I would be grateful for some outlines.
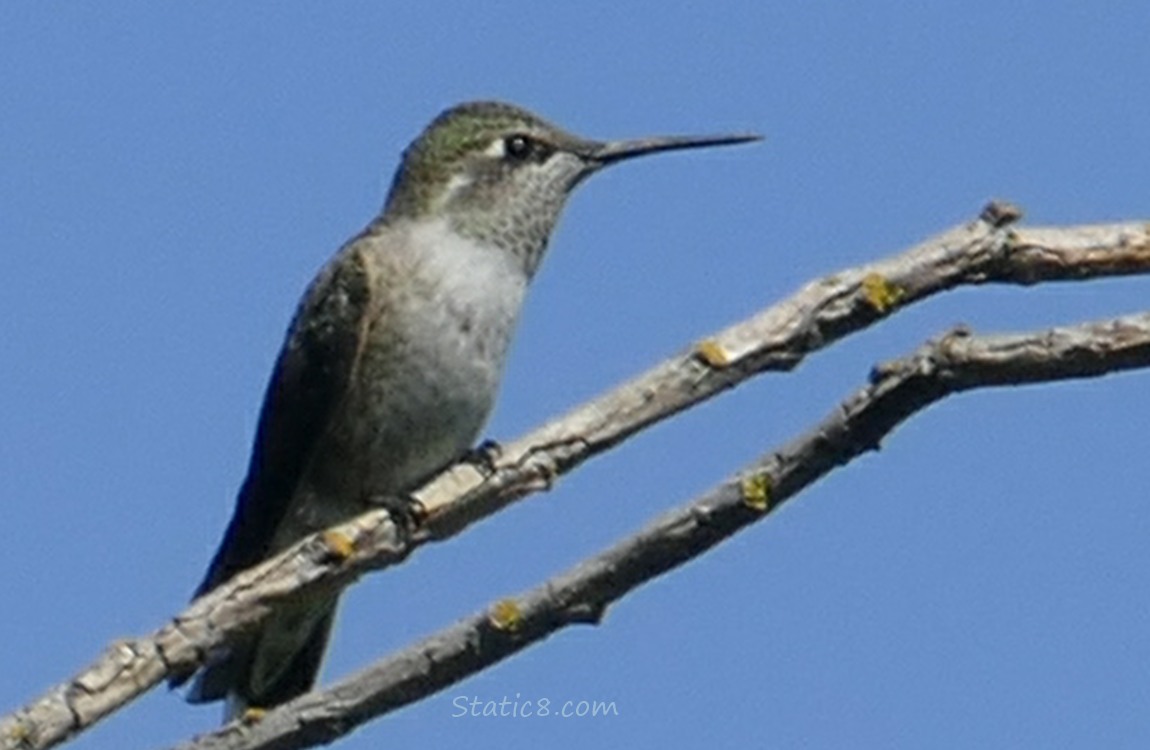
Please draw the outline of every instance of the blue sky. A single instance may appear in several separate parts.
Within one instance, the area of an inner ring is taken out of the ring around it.
[[[220,538],[243,472],[264,385],[296,300],[317,267],[378,210],[400,150],[442,108],[466,98],[506,98],[591,137],[757,129],[769,137],[759,146],[656,157],[595,176],[573,198],[531,294],[489,436],[507,440],[824,274],[887,254],[974,215],[991,196],[1020,202],[1033,225],[1146,219],[1150,202],[1149,6],[1143,3],[768,3],[369,3],[44,3],[9,0],[0,7],[0,472],[4,510],[0,708],[11,709],[88,663],[112,639],[150,631],[183,606]],[[961,395],[912,420],[875,453],[828,478],[767,522],[612,608],[601,627],[570,630],[492,670],[358,732],[338,747],[635,744],[795,747],[1144,747],[1150,744],[1150,546],[1147,372],[1101,380]],[[982,332],[1032,329],[1145,310],[1150,279],[965,290],[929,301],[812,359],[795,373],[766,376],[633,440],[537,497],[356,587],[347,598],[324,675],[329,680],[569,566],[692,496],[817,419],[864,380],[870,367],[961,321]],[[76,748],[158,748],[214,726],[219,714],[159,689],[73,743]],[[615,701],[618,717],[574,720],[452,718],[454,699],[503,699]]]

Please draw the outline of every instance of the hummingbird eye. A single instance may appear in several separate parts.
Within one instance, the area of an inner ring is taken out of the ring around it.
[[[511,159],[517,161],[522,161],[528,158],[532,154],[534,144],[532,140],[525,135],[518,134],[509,136],[504,139],[504,151],[506,156]]]

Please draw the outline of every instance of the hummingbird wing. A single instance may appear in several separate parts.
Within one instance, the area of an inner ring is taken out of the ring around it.
[[[271,541],[283,519],[308,463],[330,420],[345,397],[362,353],[371,303],[369,271],[356,239],[344,247],[319,273],[302,298],[279,355],[264,398],[247,476],[238,495],[235,510],[222,542],[194,596],[199,596],[269,556]]]
[[[271,544],[286,515],[308,464],[332,419],[347,394],[362,354],[372,301],[369,266],[362,251],[363,235],[349,243],[323,268],[306,291],[289,328],[264,397],[247,475],[239,492],[234,513],[206,575],[193,596],[198,597],[266,558],[272,551]],[[206,666],[187,700],[201,702],[223,699],[246,683],[259,634],[235,645]],[[299,655],[299,679],[307,681],[297,693],[308,687],[315,674],[330,627],[330,616],[323,618]],[[194,672],[171,675],[169,684],[174,688],[187,680]]]

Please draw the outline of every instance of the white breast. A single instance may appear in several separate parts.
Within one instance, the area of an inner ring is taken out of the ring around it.
[[[506,251],[477,244],[449,231],[443,221],[411,227],[403,245],[404,261],[391,267],[407,275],[402,291],[388,296],[369,335],[377,344],[368,346],[364,356],[385,358],[360,369],[369,380],[358,383],[356,398],[349,405],[357,417],[373,415],[378,422],[365,430],[361,422],[349,446],[361,455],[377,457],[372,468],[365,467],[367,484],[377,487],[405,485],[441,468],[474,444],[494,404],[509,345],[528,282],[522,269]],[[390,460],[379,463],[378,456],[390,456]]]
[[[515,325],[526,289],[527,279],[519,261],[511,253],[492,246],[479,244],[450,230],[445,220],[419,224],[411,229],[410,240],[419,257],[415,262],[415,271],[432,292],[428,306],[421,309],[412,322],[425,322],[435,327],[432,331],[443,332],[439,325],[455,323],[463,317],[490,333],[510,331]]]

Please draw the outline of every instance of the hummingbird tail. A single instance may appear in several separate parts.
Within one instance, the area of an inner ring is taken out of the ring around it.
[[[270,708],[290,700],[310,690],[315,682],[333,625],[337,599],[324,602],[310,602],[311,607],[272,617],[253,637],[239,643],[217,660],[208,664],[196,678],[186,697],[189,703],[203,703],[227,700],[225,720],[235,719],[250,707]]]

